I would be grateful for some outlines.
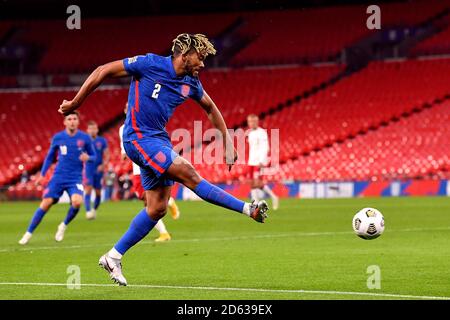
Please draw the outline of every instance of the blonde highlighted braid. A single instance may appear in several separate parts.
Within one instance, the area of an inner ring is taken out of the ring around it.
[[[188,53],[192,49],[196,50],[197,52],[206,56],[211,55],[216,55],[216,50],[213,45],[205,35],[201,34],[194,34],[182,33],[177,36],[173,41],[172,52],[175,54],[184,54]]]

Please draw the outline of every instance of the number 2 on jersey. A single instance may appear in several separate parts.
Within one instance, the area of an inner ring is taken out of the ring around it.
[[[152,98],[157,99],[159,95],[159,92],[161,88],[161,86],[158,82],[157,84],[156,82],[155,87],[152,94]]]

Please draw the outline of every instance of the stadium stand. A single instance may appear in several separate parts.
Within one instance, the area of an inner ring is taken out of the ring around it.
[[[280,158],[282,165],[279,172],[267,179],[311,179],[318,169],[322,168],[316,179],[331,179],[336,180],[349,179],[352,175],[358,179],[380,179],[398,176],[404,171],[403,163],[409,164],[405,156],[412,156],[419,161],[416,167],[412,166],[407,173],[410,178],[422,174],[438,174],[439,170],[432,171],[433,168],[448,165],[448,150],[441,149],[442,153],[428,155],[429,150],[434,148],[448,138],[448,132],[443,129],[448,118],[448,103],[438,108],[434,107],[437,98],[445,98],[448,93],[446,76],[450,70],[450,59],[435,60],[382,62],[373,62],[364,70],[338,82],[334,85],[275,113],[263,119],[262,125],[267,128],[280,128]],[[0,176],[4,180],[11,176],[12,172],[20,174],[19,165],[25,162],[25,169],[42,161],[45,150],[35,148],[49,139],[51,132],[44,133],[40,128],[45,127],[45,120],[36,120],[35,134],[29,136],[20,134],[15,136],[19,144],[1,152],[15,157],[1,159],[1,164],[6,174]],[[196,166],[201,175],[215,182],[228,182],[238,179],[243,180],[247,171],[246,165],[236,165],[232,172],[228,172],[226,165],[212,166],[201,164]],[[112,163],[116,171],[124,172],[130,169],[129,163],[121,161],[117,134],[120,123],[118,123],[104,134],[110,142],[112,153]],[[169,131],[177,128],[176,123],[192,123],[203,111],[195,105],[188,113],[182,110],[188,106],[183,106],[175,115]],[[361,162],[356,162],[356,155],[363,154],[365,145],[369,150],[381,150],[371,158],[376,160],[376,166],[363,168],[354,171],[348,161],[359,163],[368,160],[367,156],[361,157]],[[410,140],[404,141],[400,139],[407,132],[413,133],[420,142],[414,152],[423,153],[422,158],[414,154],[402,153],[405,157],[399,157],[401,145],[405,144],[405,150],[412,147]],[[105,104],[117,115],[121,113],[127,90],[122,88],[120,97],[110,98],[114,91],[108,93],[110,103]],[[329,157],[337,152],[345,161],[340,165],[325,171],[324,164]],[[408,117],[416,111],[422,111],[416,115],[411,116],[411,119],[420,119],[423,113],[426,124],[435,124],[434,129],[419,131],[414,126],[419,124],[419,120],[411,121]],[[237,113],[235,117],[228,115],[230,123],[241,123],[247,112]],[[214,78],[226,77],[218,72],[207,72],[208,83],[215,83]],[[376,141],[386,143],[394,148],[374,148],[368,147]],[[63,98],[62,93],[54,93],[55,104]],[[105,95],[107,91],[99,91],[104,104],[108,99]],[[21,127],[11,127],[7,132],[21,132]],[[33,101],[43,100],[38,98],[41,93],[33,93]],[[18,188],[20,190],[32,189],[29,184]],[[222,85],[224,96],[228,91],[227,85]],[[31,118],[23,117],[24,121],[31,121],[33,112],[29,113]],[[17,93],[13,93],[11,99],[17,101]],[[93,116],[100,123],[107,121],[106,117],[102,120]],[[422,165],[427,159],[431,161],[429,166]],[[88,108],[84,108],[83,113],[86,120]],[[19,101],[26,101],[27,93]],[[21,152],[19,150],[30,150],[35,152]],[[331,76],[330,69],[324,76]],[[255,97],[255,91],[247,96]],[[389,168],[386,174],[381,168]],[[421,74],[421,79],[412,75]],[[231,82],[239,77],[235,74]],[[310,164],[314,159],[316,167]],[[228,83],[222,78],[221,84]],[[58,120],[53,120],[59,128]],[[391,161],[395,155],[396,162]],[[216,93],[220,98],[220,90]],[[375,135],[379,130],[380,136]],[[90,102],[96,104],[94,99]],[[7,113],[6,117],[13,115]],[[384,128],[387,124],[389,129]]]
[[[448,93],[448,81],[447,74],[450,70],[450,59],[442,60],[407,61],[397,62],[372,62],[367,68],[340,81],[326,90],[320,92],[299,102],[264,120],[263,127],[272,128],[280,128],[280,138],[282,142],[280,158],[283,161],[313,150],[355,134],[361,131],[366,131],[403,114],[443,96]],[[296,119],[295,123],[288,119]],[[421,77],[414,76],[421,73]]]
[[[206,88],[222,109],[226,120],[233,126],[244,121],[248,110],[258,113],[263,112],[294,95],[313,86],[318,85],[342,69],[338,66],[326,66],[322,67],[311,67],[260,69],[206,72],[201,76]],[[0,145],[0,152],[9,155],[0,161],[0,166],[5,169],[0,177],[0,183],[19,176],[21,171],[18,166],[23,165],[27,171],[41,164],[47,148],[47,142],[56,131],[61,130],[61,118],[56,109],[63,99],[73,96],[75,92],[66,90],[58,92],[18,92],[2,93],[2,99],[0,105],[0,113],[3,119],[2,124],[6,130],[2,131],[2,138],[16,143]],[[121,118],[122,112],[127,96],[128,90],[124,88],[115,90],[101,90],[95,93],[81,110],[82,120],[94,120],[101,126],[116,118]],[[190,100],[185,106],[181,106],[175,113],[168,126],[168,131],[171,132],[177,128],[187,128],[193,138],[193,128],[195,120],[204,120],[203,130],[211,127],[203,110]],[[118,147],[117,125],[113,128],[112,139]],[[240,94],[230,95],[230,93],[237,90]],[[43,110],[47,111],[46,116],[42,117]],[[33,122],[33,127],[26,125]]]
[[[411,51],[411,56],[428,55],[433,55],[450,54],[450,12],[443,20],[440,25],[441,30],[422,42],[419,42]]]
[[[232,60],[232,64],[236,66],[263,64],[291,63],[334,60],[343,48],[377,31],[368,30],[363,22],[367,17],[364,6],[337,6],[331,7],[276,11],[246,12],[185,16],[161,16],[107,19],[84,19],[81,30],[68,30],[64,20],[1,22],[0,27],[0,37],[14,25],[14,32],[11,37],[11,43],[34,47],[41,49],[41,57],[35,71],[41,73],[84,73],[107,61],[124,58],[132,54],[142,54],[149,52],[164,54],[169,52],[171,40],[182,30],[186,32],[196,32],[207,29],[206,33],[211,37],[216,37],[225,32],[236,32],[235,36],[246,38],[252,40]],[[402,3],[388,3],[380,5],[383,15],[383,27],[400,27],[411,26],[425,21],[448,6],[445,1],[433,0],[431,1],[416,1],[413,8]],[[227,31],[239,18],[242,22],[237,31]],[[297,28],[299,19],[302,21],[302,28]]]
[[[366,8],[361,6],[341,6],[302,10],[296,10],[275,12],[271,11],[249,13],[244,15],[247,23],[240,33],[244,36],[254,39],[250,44],[236,55],[231,62],[235,65],[264,64],[306,62],[329,60],[335,60],[341,49],[377,31],[369,30],[363,22],[367,18],[363,14]],[[390,3],[380,4],[382,14],[383,28],[411,26],[423,22],[445,9],[449,5],[442,1],[421,1],[415,3],[414,8],[408,7],[401,3]],[[297,28],[300,20],[303,28]]]
[[[450,59],[391,62],[373,62],[364,70],[340,81],[333,86],[263,119],[262,124],[263,128],[280,128],[280,163],[288,163],[307,154],[318,152],[338,142],[343,142],[353,139],[356,135],[381,128],[388,123],[393,125],[402,126],[397,121],[401,118],[409,115],[413,112],[424,109],[437,103],[436,99],[444,98],[449,94],[446,75],[450,70]],[[200,165],[199,170],[203,175],[211,177],[217,181],[230,181],[244,178],[248,169],[244,166],[237,166],[231,174],[226,167],[214,168]],[[286,171],[267,177],[271,179],[304,179],[309,177],[293,174],[286,175]],[[329,176],[323,175],[321,179],[336,179],[335,175],[331,171]],[[379,165],[389,165],[389,159]],[[363,177],[370,177],[370,172]],[[420,78],[414,75],[421,74]],[[290,168],[288,164],[284,169]]]
[[[227,70],[206,72],[200,76],[205,89],[220,108],[228,126],[232,128],[241,123],[249,113],[259,114],[265,112],[292,97],[323,83],[343,70],[343,66],[335,65],[330,65],[319,67],[310,66],[266,68]],[[177,109],[167,128],[169,132],[177,128],[188,128],[192,134],[194,120],[199,119],[204,120],[203,128],[207,129],[211,127],[202,109],[197,106],[195,102],[189,101],[184,105]],[[189,112],[185,111],[189,108]]]
[[[333,146],[287,162],[281,166],[280,171],[273,179],[287,178],[293,178],[304,181],[332,181],[369,180],[376,181],[385,180],[428,177],[446,179],[450,179],[450,146],[448,142],[450,135],[450,128],[448,124],[450,120],[450,101],[449,100],[411,116],[369,132]]]
[[[245,119],[250,112],[260,115],[262,127],[270,129],[280,128],[280,166],[276,173],[267,177],[269,181],[290,180],[316,181],[373,180],[432,177],[449,179],[450,132],[447,124],[450,116],[448,80],[450,58],[429,59],[425,58],[370,62],[367,66],[353,73],[347,70],[346,65],[331,63],[314,65],[310,62],[334,60],[343,48],[372,34],[361,21],[367,17],[359,6],[339,6],[319,9],[247,12],[201,16],[139,17],[125,23],[120,19],[85,19],[81,32],[69,32],[54,21],[21,21],[14,24],[17,29],[11,42],[35,45],[43,49],[36,70],[41,73],[58,73],[62,81],[71,73],[84,73],[107,61],[125,57],[132,53],[169,53],[170,41],[180,30],[180,25],[189,26],[187,31],[197,32],[207,25],[209,35],[218,36],[240,17],[245,22],[237,30],[238,36],[252,40],[230,60],[232,66],[259,65],[251,68],[227,68],[205,70],[201,75],[203,86],[220,108],[229,127],[245,129]],[[0,140],[11,142],[0,144],[0,186],[18,182],[24,170],[34,173],[42,164],[51,136],[61,129],[61,118],[55,110],[63,99],[74,95],[73,89],[55,90],[11,90],[0,92]],[[96,120],[108,140],[111,152],[111,166],[119,174],[131,171],[130,162],[121,160],[118,130],[124,119],[122,112],[128,89],[122,86],[96,91],[81,109],[82,120]],[[381,4],[383,25],[400,28],[424,23],[449,6],[446,1],[418,1],[412,10],[406,10],[403,3]],[[186,128],[194,139],[194,120],[201,120],[203,132],[211,127],[203,110],[191,100],[176,110],[167,128],[170,134],[179,128]],[[200,174],[215,184],[245,179],[248,169],[244,164],[235,165],[231,173],[225,165],[195,164]],[[412,51],[413,55],[450,53],[448,28],[417,45]],[[32,174],[30,181],[9,186],[10,198],[31,198],[39,196],[42,188],[35,189]],[[17,86],[17,77],[1,76],[0,81],[1,88]],[[198,151],[202,141],[195,140],[194,149],[182,155],[192,159],[192,152]],[[13,24],[0,22],[0,39]],[[296,26],[299,19],[308,27],[299,30]],[[131,29],[136,34],[131,38],[127,36]],[[162,28],[166,32],[150,32]],[[136,37],[144,40],[136,43]]]
[[[427,55],[434,54],[448,54],[450,51],[450,28],[446,29],[420,44],[413,50],[413,54],[417,55],[422,54],[422,55],[429,54]]]
[[[20,175],[23,169],[30,171],[41,165],[47,151],[52,135],[61,130],[62,126],[62,118],[57,112],[57,108],[63,100],[74,95],[74,91],[70,90],[63,91],[21,92],[1,92],[0,108],[1,140],[9,142],[0,144],[0,181],[0,185],[7,183]],[[81,112],[82,119],[91,119],[97,122],[100,126],[120,115],[123,109],[123,104],[115,101],[125,101],[127,96],[127,89],[117,90],[99,90],[93,94]]]
[[[142,54],[152,52],[161,54],[169,52],[172,40],[180,31],[181,25],[184,32],[197,32],[207,25],[209,36],[216,36],[236,19],[236,14],[213,14],[201,16],[171,16],[149,17],[136,17],[131,20],[118,18],[112,19],[84,19],[81,30],[72,31],[67,29],[65,21],[26,21],[14,22],[18,29],[16,42],[35,45],[47,48],[37,68],[37,72],[50,73],[65,73],[69,72],[80,73],[91,71],[97,66],[106,62],[127,57],[131,55]],[[136,37],[141,41],[135,41]]]

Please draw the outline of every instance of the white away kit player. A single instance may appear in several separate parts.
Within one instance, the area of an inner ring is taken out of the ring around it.
[[[259,122],[258,116],[254,114],[250,114],[247,118],[247,123],[249,128],[247,136],[249,147],[249,153],[248,164],[250,168],[251,190],[251,198],[257,202],[264,196],[264,192],[268,194],[272,200],[272,205],[274,210],[278,209],[279,203],[278,198],[268,185],[265,185],[261,178],[263,168],[267,166],[269,162],[269,145],[267,131],[259,126],[258,122]]]

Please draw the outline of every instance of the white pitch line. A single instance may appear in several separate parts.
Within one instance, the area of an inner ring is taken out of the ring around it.
[[[326,236],[330,236],[346,234],[354,234],[350,231],[337,231],[335,232],[304,232],[280,234],[257,235],[253,236],[222,237],[210,238],[177,239],[169,241],[172,243],[206,242],[221,241],[233,241],[257,239],[286,238],[293,237]],[[26,252],[43,250],[64,249],[78,249],[111,246],[113,242],[107,242],[109,243],[80,245],[60,246],[27,247],[25,247],[0,249],[0,253],[15,252]],[[445,227],[441,228],[414,228],[394,230],[390,230],[387,232],[406,232],[429,231],[445,231],[450,230],[450,227]],[[154,241],[142,241],[143,244],[154,244]]]
[[[159,285],[138,285],[129,285],[126,287],[133,288],[156,289],[170,289],[193,290],[216,291],[233,291],[250,292],[273,293],[313,294],[338,295],[386,297],[396,298],[415,299],[438,300],[450,300],[450,297],[444,296],[423,296],[399,294],[365,292],[337,291],[313,290],[272,289],[256,288],[244,288],[222,287],[194,286],[181,286]],[[38,286],[61,287],[67,287],[68,283],[44,283],[22,282],[0,282],[0,286]],[[85,284],[80,284],[81,287],[118,287],[117,285],[111,284],[95,284],[87,283]]]

